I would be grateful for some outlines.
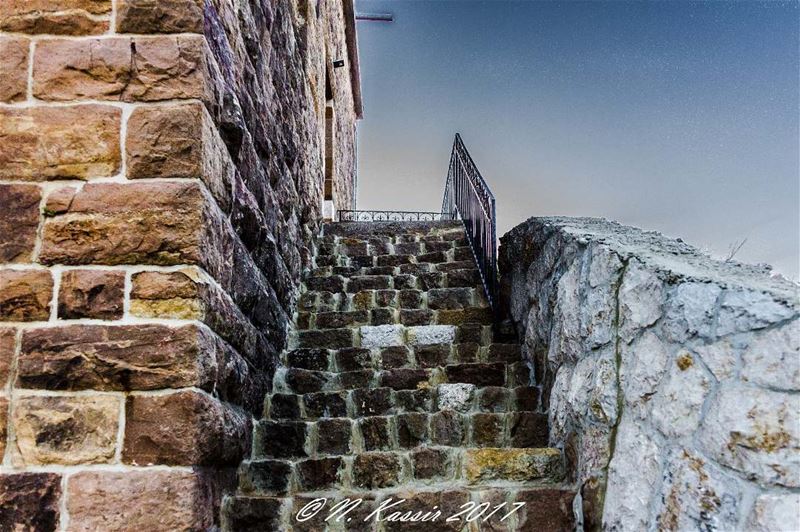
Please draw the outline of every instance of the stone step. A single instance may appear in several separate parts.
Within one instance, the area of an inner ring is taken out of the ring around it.
[[[485,299],[482,288],[476,284],[470,287],[432,288],[427,290],[415,289],[363,289],[353,292],[346,292],[344,277],[336,276],[315,278],[321,280],[312,284],[313,288],[303,293],[298,304],[298,312],[320,312],[368,310],[379,308],[446,310],[452,311],[461,310],[463,314],[473,317],[474,322],[487,322],[488,310],[466,310],[470,309],[488,309],[488,304]],[[385,276],[364,276],[374,278],[381,278]]]
[[[504,413],[464,413],[447,409],[433,413],[409,413],[351,418],[325,418],[314,421],[293,421],[265,419],[257,422],[254,433],[253,458],[267,458],[294,459],[358,454],[375,451],[396,451],[428,445],[442,445],[467,448],[478,447],[540,447],[548,444],[548,423],[546,414],[524,411]]]
[[[409,413],[433,413],[446,409],[456,410],[462,413],[494,413],[518,411],[536,411],[539,406],[539,391],[538,387],[524,386],[509,388],[493,386],[483,387],[460,383],[444,383],[435,387],[409,390],[394,390],[388,387],[370,388],[359,388],[343,391],[309,393],[305,394],[275,393],[268,395],[265,402],[264,418],[278,420],[315,420],[321,418],[360,417]]]
[[[224,530],[242,532],[273,530],[300,532],[365,532],[370,531],[401,532],[485,532],[514,531],[573,532],[576,526],[572,505],[576,491],[557,485],[540,485],[520,483],[512,486],[476,486],[448,483],[433,484],[423,486],[390,488],[371,493],[355,492],[312,492],[300,493],[292,497],[266,497],[239,495],[226,498],[223,504]],[[396,517],[415,514],[429,518],[418,522],[401,521]],[[448,522],[455,515],[464,512]]]
[[[478,271],[474,265],[450,269],[445,273],[432,268],[428,271],[419,271],[426,268],[418,264],[405,269],[414,269],[417,273],[403,273],[400,267],[390,266],[366,267],[339,265],[344,261],[336,261],[335,264],[323,266],[312,270],[304,282],[304,286],[307,291],[323,291],[356,293],[363,290],[402,289],[416,289],[425,291],[435,289],[467,287],[472,288],[482,286]]]
[[[474,363],[459,363],[419,368],[405,367],[383,370],[364,369],[351,371],[335,372],[282,367],[277,370],[274,377],[274,392],[304,394],[318,392],[330,392],[360,388],[388,387],[397,390],[411,390],[432,387],[442,383],[465,383],[483,387],[487,386],[514,387],[530,384],[530,371],[525,362],[507,364],[502,362],[478,362]]]
[[[556,448],[464,448],[448,446],[427,446],[408,450],[394,451],[366,452],[351,456],[332,456],[296,459],[260,459],[245,461],[239,469],[239,493],[245,495],[284,495],[299,492],[347,489],[357,492],[402,486],[447,482],[460,482],[464,485],[476,486],[515,482],[550,484],[562,481],[564,473],[562,453]]]
[[[400,368],[424,368],[443,367],[449,364],[488,362],[518,363],[523,361],[519,344],[496,344],[482,345],[481,338],[482,332],[478,330],[468,335],[462,330],[457,334],[468,341],[461,343],[402,345],[376,348],[356,347],[348,347],[332,350],[320,348],[296,348],[283,353],[281,360],[284,367],[331,372],[344,372],[369,369],[376,370],[388,370]]]

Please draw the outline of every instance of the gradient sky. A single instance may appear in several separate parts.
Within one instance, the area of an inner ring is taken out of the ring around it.
[[[528,217],[545,215],[602,216],[685,239],[717,257],[724,256],[733,242],[748,238],[736,259],[750,262],[766,262],[791,279],[799,279],[800,227],[798,60],[800,10],[797,2],[692,3],[684,2],[552,2],[356,0],[357,11],[394,13],[394,23],[357,22],[365,115],[359,126],[359,209],[439,210],[453,134],[459,132],[497,199],[498,236]]]

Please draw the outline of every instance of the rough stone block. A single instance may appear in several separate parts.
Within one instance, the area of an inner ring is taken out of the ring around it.
[[[121,110],[108,106],[88,104],[53,108],[49,107],[0,108],[0,179],[31,181],[41,181],[53,179],[82,179],[111,176],[119,171],[121,159],[120,150],[120,134]]]
[[[365,451],[389,450],[393,448],[391,435],[392,429],[389,417],[374,416],[364,418],[359,420],[358,425]]]
[[[391,276],[385,275],[358,275],[350,278],[347,284],[347,291],[353,293],[363,290],[379,290],[392,288],[392,280]]]
[[[269,398],[268,409],[268,417],[279,420],[286,419],[299,419],[301,415],[300,408],[300,403],[299,396],[295,394],[274,393]]]
[[[0,185],[0,205],[4,208],[0,209],[0,263],[9,262],[30,262],[35,244],[36,235],[39,224],[39,206],[41,195],[38,185]],[[0,40],[0,61],[2,61],[2,40]],[[0,84],[3,80],[0,76]]]
[[[292,473],[292,468],[290,462],[279,460],[257,460],[243,462],[239,470],[239,491],[244,494],[286,494],[290,488]]]
[[[116,25],[116,32],[121,33],[149,34],[158,33],[203,33],[203,2],[198,0],[121,0],[117,6]]]
[[[417,479],[426,479],[441,478],[447,476],[448,464],[448,455],[444,450],[427,448],[423,447],[414,451],[411,456],[413,467],[414,477]]]
[[[310,393],[305,395],[303,400],[306,416],[310,418],[326,418],[347,417],[347,411],[346,399],[347,393],[343,391],[337,392],[326,392]]]
[[[205,199],[199,184],[192,182],[122,184],[116,183],[88,184],[74,197],[68,211],[63,215],[47,219],[44,226],[40,259],[43,263],[86,264],[156,264],[163,265],[200,262],[204,253],[212,254],[216,251],[210,246],[203,246],[201,235],[205,220],[203,214]]]
[[[400,309],[400,322],[407,327],[431,325],[434,319],[434,315],[433,311],[426,309]]]
[[[383,388],[365,389],[359,389],[353,390],[351,398],[357,416],[365,416],[384,415],[389,413],[392,408],[392,389],[384,387]]]
[[[158,464],[179,465],[208,465],[237,464],[250,447],[251,417],[205,394],[193,391],[181,391],[165,395],[145,396],[133,395],[127,397],[125,417],[126,421],[125,436],[122,458],[125,463],[140,465]]]
[[[289,512],[283,506],[283,499],[279,498],[251,497],[236,496],[229,499],[224,509],[229,521],[230,530],[254,531],[263,530],[281,530],[284,522],[284,514]]]
[[[36,34],[65,35],[88,35],[104,33],[109,29],[109,19],[112,9],[112,0],[6,0],[0,6],[0,31]]]
[[[17,386],[61,390],[97,389],[102,390],[143,390],[193,386],[211,391],[218,379],[219,366],[225,366],[224,352],[218,340],[206,330],[193,325],[174,327],[151,324],[116,326],[94,325],[77,325],[26,330],[23,334],[18,367]]]
[[[501,447],[504,443],[504,415],[491,413],[477,413],[469,417],[471,428],[471,441],[474,446],[481,447]]]
[[[70,476],[67,482],[67,499],[66,508],[69,514],[70,530],[204,530],[213,528],[215,503],[213,499],[215,490],[210,479],[198,472],[175,470],[133,470],[124,472],[112,471],[81,471]]]
[[[16,436],[16,450],[23,465],[107,463],[113,460],[116,448],[120,413],[121,397],[111,396],[54,397],[29,396],[16,399],[13,414],[13,424]]]
[[[409,340],[412,345],[443,344],[451,344],[455,341],[456,335],[456,327],[448,325],[431,325],[427,326],[409,327]]]
[[[0,475],[0,530],[7,530],[56,531],[60,521],[61,475],[54,473],[15,473]]]
[[[386,325],[393,324],[397,322],[395,309],[389,308],[376,308],[371,311],[371,316],[370,325]]]
[[[362,347],[378,347],[399,346],[404,344],[404,327],[400,325],[383,325],[379,326],[362,326],[360,329]]]
[[[412,390],[398,390],[394,392],[394,400],[398,410],[405,412],[427,412],[431,410],[432,399],[430,390],[426,388]]]
[[[332,378],[332,375],[325,372],[293,368],[286,370],[285,378],[286,384],[294,393],[305,394],[319,392],[324,388]]]
[[[376,453],[363,453],[356,456],[353,462],[353,482],[356,487],[367,489],[374,489],[390,487],[398,484],[401,470],[401,464],[398,456],[391,453]]]
[[[425,443],[428,436],[428,415],[420,413],[404,413],[396,416],[398,442],[401,448],[411,448],[416,447]]]
[[[422,296],[423,292],[419,290],[404,290],[400,290],[398,296],[398,302],[401,309],[417,309],[421,307],[423,303],[423,300]]]
[[[369,323],[369,312],[365,310],[358,310],[354,311],[324,312],[316,314],[316,327],[320,329],[325,329],[346,327],[356,325],[364,325]]]
[[[464,364],[450,365],[446,367],[447,381],[454,382],[470,383],[478,386],[503,386],[505,379],[505,365],[501,363],[472,363]]]
[[[504,480],[522,482],[545,478],[558,479],[562,468],[561,455],[559,449],[549,448],[525,449],[497,448],[487,448],[485,449],[467,449],[463,455],[464,469],[464,478],[471,483],[490,480]]]
[[[6,36],[0,36],[0,69],[4,74],[0,82],[0,102],[10,103],[27,99],[28,59],[30,40],[25,38]]]
[[[0,397],[0,456],[4,455],[6,447],[7,432],[8,422],[8,401],[5,397]]]
[[[327,457],[329,458],[309,459],[298,462],[296,466],[299,484],[301,489],[305,491],[314,491],[332,488],[339,480],[344,463],[341,457]]]
[[[53,280],[50,272],[45,270],[22,270],[2,269],[0,273],[0,321],[44,321],[50,318],[50,305],[53,287]]]
[[[126,160],[128,177],[132,179],[143,178],[198,178],[204,182],[224,212],[230,211],[231,190],[235,169],[225,146],[203,104],[197,101],[185,104],[136,107],[128,120],[126,139]]]
[[[429,372],[423,369],[400,368],[383,372],[380,377],[381,386],[388,387],[398,390],[416,389],[422,387],[427,387],[429,384]]]
[[[0,327],[0,388],[4,388],[9,378],[15,351],[16,347],[16,330],[12,328]]]
[[[327,350],[319,348],[302,348],[289,351],[286,355],[287,365],[291,367],[310,370],[325,371],[329,369],[330,364],[329,360],[330,356]]]
[[[317,453],[322,454],[343,455],[351,453],[352,422],[348,419],[320,419],[317,423],[318,434],[317,449]]]
[[[287,458],[304,457],[308,455],[305,446],[308,428],[306,423],[297,421],[284,421],[280,422],[269,420],[263,420],[257,423],[255,431],[253,457]]]
[[[298,332],[298,346],[308,348],[340,349],[353,346],[353,330],[346,328],[338,329],[310,330]]]
[[[475,388],[474,384],[460,383],[449,383],[445,384],[440,384],[437,388],[437,406],[439,410],[446,410],[448,409],[463,412],[469,411],[472,405],[472,401]]]
[[[452,410],[445,410],[433,414],[430,419],[431,439],[434,444],[455,447],[461,446],[464,441],[464,420],[461,414]]]
[[[446,365],[448,359],[450,354],[450,344],[427,344],[425,345],[417,345],[414,350],[416,362],[418,366],[426,368],[442,367]]]
[[[206,99],[206,49],[204,36],[198,35],[149,37],[111,37],[83,40],[56,39],[40,41],[37,46],[33,67],[33,95],[41,100],[62,101],[85,99],[133,101],[154,101],[176,99]]]
[[[375,291],[375,305],[379,307],[392,307],[397,306],[397,291],[390,289],[381,290]]]
[[[510,396],[510,392],[507,388],[495,386],[491,386],[481,389],[478,395],[478,405],[482,411],[493,412],[504,412],[508,410]]]
[[[84,318],[107,319],[118,319],[122,317],[124,292],[125,272],[121,271],[76,270],[62,272],[58,303],[58,316],[63,319]]]
[[[569,490],[549,489],[540,489],[522,490],[516,493],[515,502],[525,503],[516,516],[519,530],[536,529],[558,532],[569,532],[575,530],[575,521],[573,509],[573,501],[575,494]]]
[[[462,309],[473,305],[472,290],[468,288],[448,288],[444,289],[432,289],[428,291],[428,306],[432,309],[447,309],[445,310]]]

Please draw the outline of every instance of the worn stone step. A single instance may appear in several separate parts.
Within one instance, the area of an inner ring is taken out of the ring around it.
[[[471,384],[445,383],[435,387],[409,390],[394,390],[388,387],[370,388],[357,388],[352,390],[298,394],[276,392],[268,395],[265,401],[264,418],[278,420],[315,420],[321,418],[360,417],[409,413],[432,413],[442,410],[455,410],[463,414],[472,413],[497,413],[519,411],[537,411],[539,406],[539,388],[528,386],[509,388],[492,386],[478,387]]]
[[[350,418],[325,418],[314,421],[263,420],[258,423],[255,432],[253,456],[257,458],[298,458],[349,455],[375,451],[396,451],[431,445],[442,445],[467,448],[480,447],[542,447],[548,444],[547,414],[522,411],[503,413],[463,413],[448,409],[430,413],[408,413]]]
[[[349,490],[340,493],[320,492],[303,492],[290,497],[266,497],[239,495],[226,498],[223,504],[223,530],[249,532],[272,530],[292,530],[298,532],[371,532],[377,530],[411,532],[497,532],[524,531],[573,532],[576,526],[572,504],[576,494],[573,490],[556,485],[521,484],[512,486],[476,486],[448,483],[434,483],[424,486],[389,488],[371,494]],[[402,522],[392,516],[410,515],[428,515],[426,520],[418,522]],[[472,522],[466,522],[469,511],[484,504],[474,512]],[[463,512],[456,520],[446,521],[451,517]],[[333,508],[348,508],[337,514]],[[433,515],[434,508],[440,511]]]
[[[345,489],[359,491],[377,490],[405,485],[421,485],[444,482],[459,482],[464,485],[477,486],[508,482],[550,484],[560,482],[565,474],[562,453],[556,448],[464,448],[448,446],[424,446],[408,450],[365,452],[350,456],[300,457],[295,459],[268,458],[245,461],[239,468],[239,493],[246,495],[283,495],[301,492]]]
[[[328,299],[320,308],[306,307],[296,314],[296,329],[300,330],[351,327],[363,325],[391,325],[400,324],[407,327],[433,325],[453,325],[461,328],[465,326],[472,331],[480,331],[480,339],[470,340],[462,335],[458,337],[461,342],[474,341],[481,343],[491,342],[493,335],[491,313],[486,309],[472,309],[436,310],[421,308],[405,308],[397,304],[398,300],[394,293],[384,300],[390,306],[376,306],[370,305],[366,308],[354,310],[337,310],[343,306],[350,306],[349,302],[344,304]],[[475,328],[482,325],[484,329]],[[462,328],[463,332],[471,332]],[[383,298],[383,293],[377,296]],[[369,297],[376,297],[370,293]]]

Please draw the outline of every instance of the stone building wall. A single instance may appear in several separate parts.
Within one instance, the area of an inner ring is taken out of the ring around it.
[[[572,477],[582,489],[575,508],[583,515],[585,529],[630,530],[785,530],[798,528],[800,468],[797,458],[800,447],[800,309],[797,285],[770,275],[766,269],[710,259],[683,242],[598,219],[532,218],[503,236],[500,254],[503,294],[542,389],[544,403],[550,407],[551,443],[565,449]]]
[[[235,484],[235,468],[249,450],[252,420],[259,417],[279,351],[283,348],[302,270],[308,265],[321,220],[326,70],[337,114],[337,188],[348,203],[354,195],[356,104],[348,68],[326,68],[326,61],[348,57],[346,3],[330,0],[10,0],[0,3],[0,445],[0,529],[207,529],[215,524],[220,493]]]

